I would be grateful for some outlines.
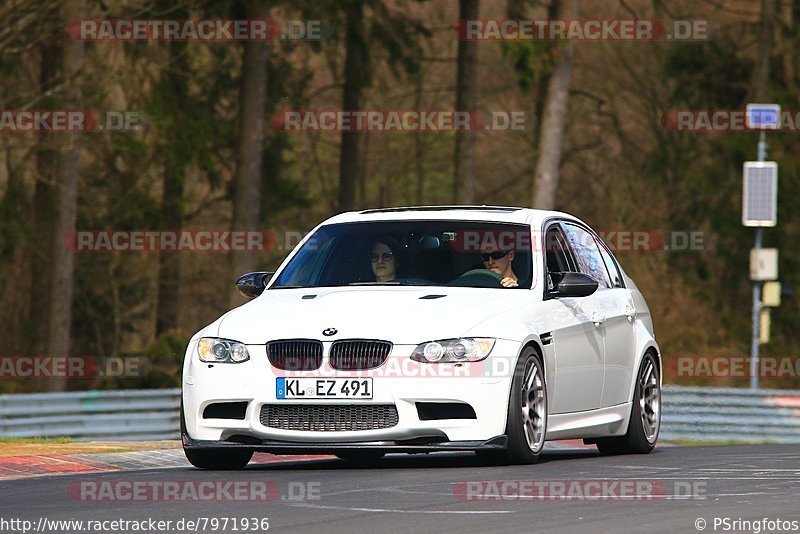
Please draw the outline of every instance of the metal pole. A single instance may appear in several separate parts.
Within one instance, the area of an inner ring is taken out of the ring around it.
[[[752,312],[752,330],[751,353],[750,378],[750,387],[754,389],[758,388],[759,350],[760,319],[761,299],[761,283],[758,281],[754,281],[753,289]],[[766,158],[766,144],[765,133],[762,129],[760,133],[758,145],[758,162],[764,162]],[[754,249],[761,249],[763,237],[763,228],[756,228]]]
[[[766,144],[765,131],[761,130],[758,145],[758,161],[763,163],[766,159],[766,150],[767,146]]]
[[[751,354],[750,377],[750,387],[754,389],[758,388],[759,349],[760,319],[761,283],[755,280],[753,287],[752,316],[752,335]],[[762,244],[763,229],[759,227],[756,229],[754,249],[760,249]]]

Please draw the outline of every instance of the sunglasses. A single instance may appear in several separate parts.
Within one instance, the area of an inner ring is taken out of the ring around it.
[[[498,260],[508,255],[509,251],[495,251],[497,252],[485,253],[481,253],[481,259],[485,262],[489,261],[490,258],[494,260]]]
[[[391,251],[387,251],[382,253],[383,254],[372,253],[370,257],[372,263],[377,263],[380,259],[384,262],[388,262],[393,260],[393,254]]]

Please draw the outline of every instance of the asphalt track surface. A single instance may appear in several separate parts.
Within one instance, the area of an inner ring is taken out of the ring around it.
[[[539,463],[531,466],[483,466],[472,454],[394,455],[366,467],[333,458],[251,465],[238,472],[214,472],[185,468],[158,469],[20,479],[0,482],[0,517],[27,519],[37,524],[39,518],[97,520],[176,520],[206,517],[227,518],[268,518],[269,532],[583,532],[698,532],[697,519],[704,519],[706,532],[769,532],[764,524],[745,529],[724,529],[724,523],[714,528],[714,518],[757,521],[769,520],[800,521],[800,447],[789,445],[711,447],[663,447],[648,455],[603,457],[591,449],[545,451]],[[74,488],[83,481],[101,482],[132,481],[240,481],[276,484],[282,495],[269,502],[246,500],[227,502],[170,501],[100,502],[76,498]],[[517,499],[514,492],[505,489],[507,500],[501,500],[485,486],[489,500],[465,502],[464,481],[510,481],[546,481],[551,490],[553,483],[595,480],[643,482],[651,488],[652,495],[604,500],[584,496]],[[317,494],[306,500],[289,499],[290,485]],[[216,532],[251,532],[264,530],[234,530],[229,523],[227,530],[219,527]],[[215,532],[209,526],[200,532]]]

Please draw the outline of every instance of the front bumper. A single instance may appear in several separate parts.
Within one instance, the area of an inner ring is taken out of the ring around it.
[[[296,455],[311,454],[334,454],[340,451],[356,449],[378,450],[390,453],[422,453],[448,451],[467,451],[490,450],[501,451],[507,449],[507,436],[501,435],[485,441],[436,441],[437,438],[421,438],[405,441],[383,441],[298,443],[270,440],[242,440],[245,442],[229,441],[200,441],[192,439],[184,432],[182,436],[183,447],[190,450],[215,449],[244,449],[275,454],[292,454]]]
[[[454,364],[429,364],[410,361],[410,355],[416,346],[395,344],[389,363],[369,373],[373,380],[373,398],[368,400],[339,399],[301,400],[278,399],[276,395],[276,378],[283,375],[269,364],[264,345],[247,345],[251,360],[238,364],[218,364],[211,366],[198,360],[195,341],[188,345],[183,378],[183,401],[185,421],[185,445],[190,448],[207,446],[195,444],[210,443],[228,447],[232,438],[239,439],[243,436],[256,439],[256,450],[321,450],[341,444],[342,448],[364,447],[421,452],[436,450],[473,450],[496,447],[496,437],[505,435],[507,407],[512,375],[519,349],[519,343],[498,339],[491,355],[479,365],[472,364],[468,372]],[[260,419],[261,407],[265,405],[392,405],[397,409],[398,423],[388,428],[348,431],[299,431],[264,426]],[[425,420],[420,417],[416,403],[467,403],[475,412],[475,418]],[[247,402],[244,419],[203,418],[204,410],[210,403]],[[331,369],[327,361],[330,344],[326,343],[322,368],[316,371],[295,375],[326,378],[352,376],[348,372]]]

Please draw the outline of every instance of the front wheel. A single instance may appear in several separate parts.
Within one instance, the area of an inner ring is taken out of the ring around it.
[[[516,365],[508,405],[506,433],[509,442],[505,455],[507,462],[515,464],[532,464],[538,460],[545,443],[547,420],[547,394],[544,370],[541,358],[533,348],[529,347],[523,351]]]
[[[216,470],[237,470],[246,466],[252,458],[254,451],[245,449],[190,449],[184,448],[184,453],[188,461],[195,467],[203,469]],[[180,413],[180,428],[181,436],[187,433],[183,404],[183,400],[181,398]]]
[[[245,449],[184,449],[185,456],[190,463],[197,468],[213,470],[237,470],[241,469],[247,465],[253,456],[253,451]]]
[[[628,430],[624,436],[604,438],[597,441],[596,446],[601,453],[606,455],[625,454],[645,454],[650,452],[654,449],[659,435],[661,412],[661,399],[660,380],[658,363],[653,354],[647,353],[643,359],[637,377]]]

